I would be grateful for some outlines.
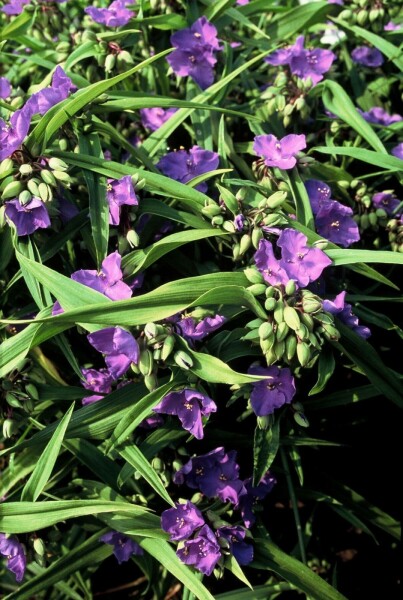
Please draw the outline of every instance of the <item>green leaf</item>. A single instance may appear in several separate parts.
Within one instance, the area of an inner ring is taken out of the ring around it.
[[[107,199],[106,181],[105,178],[89,170],[84,170],[83,173],[88,189],[89,197],[89,211],[91,226],[91,231],[96,252],[97,266],[99,271],[102,262],[107,255],[109,236],[109,205]],[[95,157],[103,160],[103,154],[98,135],[94,133],[86,135],[82,133],[78,136],[80,153]]]
[[[262,429],[258,426],[256,427],[254,437],[254,446],[253,450],[254,454],[253,479],[253,485],[257,486],[272,464],[278,452],[280,441],[280,421],[278,417],[273,424],[266,429]]]
[[[119,455],[130,464],[133,468],[137,470],[140,474],[149,484],[166,502],[172,506],[175,506],[175,504],[164,487],[158,475],[141,451],[137,446],[133,445],[118,449]]]
[[[91,515],[95,516],[102,513],[107,513],[128,514],[135,522],[137,517],[145,518],[149,514],[148,510],[143,507],[128,503],[118,502],[107,502],[99,500],[65,500],[61,501],[31,502],[9,502],[3,503],[0,507],[0,515],[2,532],[16,534],[36,531],[51,526],[68,519]]]
[[[59,454],[67,427],[70,421],[71,416],[74,409],[73,403],[60,422],[45,449],[40,457],[32,474],[22,490],[21,501],[31,501],[35,502],[45,487],[50,477]]]
[[[403,265],[403,255],[397,252],[388,251],[368,250],[344,249],[329,249],[325,252],[332,260],[335,266],[359,263],[377,263],[390,264]]]
[[[357,132],[361,136],[377,151],[383,154],[388,154],[384,146],[369,123],[362,117],[348,95],[340,84],[334,81],[326,80],[321,85],[323,89],[322,99],[326,108],[339,117]]]
[[[251,566],[259,569],[272,570],[287,581],[294,585],[314,600],[347,600],[344,596],[331,586],[318,575],[302,563],[284,552],[272,542],[263,538],[255,538],[256,557]]]
[[[268,35],[274,43],[280,44],[286,39],[307,28],[314,23],[323,23],[326,19],[333,11],[333,7],[326,2],[310,2],[308,4],[296,7],[271,20],[266,30]],[[249,8],[252,12],[255,3],[253,2]]]
[[[0,35],[0,40],[16,39],[20,35],[24,33],[31,28],[35,20],[36,16],[36,9],[33,13],[25,11],[23,12],[2,28]]]
[[[226,558],[224,565],[228,570],[232,572],[235,577],[236,577],[246,585],[253,591],[253,587],[245,575],[236,558],[232,554]]]
[[[327,345],[321,349],[319,357],[318,366],[318,378],[316,383],[309,392],[308,395],[309,396],[319,393],[325,388],[327,383],[331,377],[334,371],[335,367],[335,361],[333,353],[331,349]]]
[[[314,223],[314,219],[310,202],[305,185],[304,184],[299,175],[298,171],[295,167],[292,171],[287,174],[287,178],[296,207],[297,220],[303,225],[313,230],[315,229]]]
[[[280,582],[281,583],[263,585],[259,586],[254,586],[253,590],[244,589],[240,590],[232,590],[215,596],[215,600],[271,600],[277,597],[279,593],[295,590],[295,586],[288,583]]]
[[[155,558],[186,587],[195,594],[199,600],[214,600],[214,598],[193,572],[187,566],[181,562],[170,545],[162,540],[148,538],[139,541],[140,546]]]
[[[392,171],[401,171],[403,168],[403,161],[396,157],[379,153],[361,148],[347,147],[333,147],[319,146],[311,149],[311,151],[334,155],[348,156],[354,159],[358,160]]]

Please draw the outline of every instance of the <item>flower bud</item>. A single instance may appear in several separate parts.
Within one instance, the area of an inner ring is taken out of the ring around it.
[[[63,171],[67,171],[68,169],[68,165],[62,160],[58,158],[52,157],[48,160],[48,163],[49,167],[53,170]]]
[[[314,328],[314,322],[313,317],[309,314],[304,313],[300,313],[300,317],[301,323],[302,324],[307,328],[309,332],[312,332]]]
[[[11,438],[18,430],[18,426],[16,422],[12,419],[8,418],[4,420],[2,429],[3,433],[3,437],[7,439]]]
[[[108,54],[105,59],[104,67],[106,72],[112,72],[116,64],[116,55],[112,54]]]
[[[275,320],[278,324],[284,321],[284,304],[279,300],[277,300],[275,308],[273,314]]]
[[[251,236],[249,234],[245,234],[241,237],[240,244],[240,254],[241,256],[245,254],[250,247],[252,242],[251,240]]]
[[[24,205],[30,202],[32,198],[32,197],[31,193],[27,190],[25,190],[21,192],[18,197],[19,203],[22,205]]]
[[[13,408],[22,408],[23,406],[22,402],[12,393],[11,392],[7,392],[5,396],[5,397],[7,404]]]
[[[277,362],[278,359],[274,350],[274,345],[266,352],[265,353],[265,357],[267,365],[270,366]]]
[[[277,360],[281,360],[282,359],[284,354],[285,354],[285,342],[283,341],[276,341],[273,348],[276,356]]]
[[[39,195],[39,189],[38,185],[40,182],[40,180],[36,178],[32,178],[27,181],[27,187],[31,194],[38,197]]]
[[[65,184],[69,184],[73,181],[72,180],[70,176],[66,171],[54,170],[52,173],[55,179]]]
[[[186,352],[182,351],[177,351],[174,355],[174,360],[177,365],[182,368],[186,370],[190,369],[193,365],[193,361],[192,359]]]
[[[290,329],[286,322],[279,323],[276,332],[276,339],[279,343],[280,342],[284,341]]]
[[[374,227],[377,226],[378,220],[378,218],[375,212],[371,212],[368,214],[368,218],[370,226]]]
[[[259,271],[256,270],[258,269],[251,267],[247,267],[249,268],[244,269],[244,273],[249,282],[255,284],[262,284],[264,281],[263,277]]]
[[[237,242],[235,245],[234,243],[232,250],[233,256],[233,260],[235,261],[239,260],[240,256],[240,246]]]
[[[45,544],[41,538],[35,538],[33,541],[33,548],[36,554],[41,557],[45,556],[46,550]]]
[[[169,335],[165,338],[161,351],[161,360],[164,361],[167,359],[173,350],[175,345],[175,338],[173,335]]]
[[[263,238],[263,232],[261,228],[259,227],[254,227],[254,228],[251,235],[252,243],[253,247],[257,249],[259,245],[260,240]]]
[[[287,192],[283,191],[278,191],[266,198],[266,206],[271,209],[274,209],[280,206],[286,201],[287,197]]]
[[[21,175],[26,176],[31,175],[33,171],[32,166],[29,164],[22,164],[19,168],[19,173],[20,171]]]
[[[297,340],[294,334],[291,334],[286,338],[285,343],[285,355],[288,361],[292,360],[295,354],[297,346]]]
[[[151,351],[147,349],[143,349],[140,353],[140,357],[138,365],[141,373],[142,375],[146,376],[151,374],[153,369],[153,357]]]
[[[297,353],[297,357],[300,364],[303,368],[308,363],[311,357],[311,354],[309,345],[304,342],[299,342],[296,347]]]
[[[50,187],[45,183],[40,183],[38,186],[38,191],[40,199],[44,202],[47,202],[52,200],[53,196],[53,194]]]
[[[307,341],[309,338],[310,331],[308,329],[305,325],[301,323],[299,327],[295,331],[295,333],[298,339],[303,341]]]
[[[271,297],[272,298],[267,298],[264,305],[266,310],[269,312],[273,311],[275,308],[277,303],[276,299]]]
[[[165,465],[163,461],[158,457],[154,457],[152,460],[151,464],[153,469],[158,473],[163,473],[161,472],[165,471]]]
[[[328,241],[324,239],[319,239],[321,240],[316,240],[312,245],[313,247],[318,248],[322,250],[324,250],[326,249],[328,245]]]
[[[285,287],[285,291],[288,296],[292,296],[296,291],[296,285],[295,281],[291,279],[291,280],[288,281]]]
[[[260,339],[265,340],[269,338],[273,332],[273,329],[272,324],[266,321],[261,324],[258,331]]]
[[[224,221],[222,225],[224,230],[228,231],[230,233],[234,233],[236,232],[236,228],[233,222],[234,221],[227,220],[225,221]]]
[[[5,177],[6,175],[7,174],[12,172],[14,167],[14,163],[12,159],[8,158],[7,158],[0,162],[0,176]]]
[[[309,422],[305,415],[301,412],[295,412],[293,416],[294,419],[296,423],[302,427],[306,428],[309,427]]]
[[[273,213],[268,215],[263,219],[263,223],[265,226],[272,227],[278,225],[285,224],[286,221],[284,217],[279,213]]]
[[[47,184],[55,187],[57,186],[57,182],[54,173],[46,169],[42,169],[44,170],[41,170],[40,175],[43,181]]]
[[[213,203],[209,204],[205,206],[201,209],[202,214],[210,219],[214,217],[214,216],[221,215],[222,211],[220,206],[213,202]]]
[[[302,306],[304,313],[312,314],[316,313],[322,309],[322,303],[319,298],[312,297],[304,298],[303,296],[302,302]]]
[[[214,226],[219,226],[223,225],[224,221],[224,217],[221,215],[216,215],[218,216],[214,216],[211,220],[211,224]]]
[[[127,232],[126,237],[126,239],[129,244],[130,248],[138,247],[140,243],[140,239],[139,236],[135,230],[131,229]]]
[[[158,381],[156,375],[153,373],[149,374],[151,375],[146,375],[144,378],[144,383],[146,387],[150,392],[154,390],[158,387]]]
[[[134,64],[134,61],[131,55],[128,51],[124,50],[122,50],[117,56],[117,61],[119,65],[125,65]]]
[[[14,180],[7,184],[4,189],[1,195],[2,199],[6,199],[13,198],[17,197],[23,190],[24,188],[24,184],[20,181],[18,181]]]
[[[266,416],[263,416],[257,417],[257,425],[259,429],[266,430],[273,425],[273,420],[271,415]]]
[[[258,296],[264,294],[266,290],[266,285],[264,284],[253,284],[246,289],[251,292],[254,296]]]

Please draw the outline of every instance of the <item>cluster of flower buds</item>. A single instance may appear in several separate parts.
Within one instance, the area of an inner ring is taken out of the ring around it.
[[[171,327],[151,322],[145,325],[144,330],[144,336],[140,344],[140,357],[137,365],[132,365],[132,368],[135,372],[140,373],[144,376],[144,382],[147,388],[151,391],[157,387],[157,376],[158,364],[167,360],[174,349],[175,343],[175,338],[171,331]]]
[[[294,116],[298,114],[304,122],[309,116],[310,112],[310,107],[306,99],[307,94],[312,87],[312,82],[311,78],[301,79],[297,77],[290,79],[284,71],[279,71],[274,80],[272,85],[267,88],[262,94],[262,99],[266,101],[266,109],[269,117],[277,112],[283,119],[283,123],[284,127],[288,127],[291,123]]]
[[[44,202],[50,202],[59,186],[69,188],[73,180],[68,173],[68,165],[60,159],[53,157],[49,159],[43,158],[37,160],[22,162],[18,165],[10,158],[6,158],[0,165],[0,177],[2,181],[0,188],[2,200],[6,200],[17,197],[21,205],[25,205],[31,201],[34,196]]]
[[[337,341],[341,335],[335,325],[333,315],[323,310],[321,298],[307,289],[296,289],[295,281],[291,280],[286,285],[268,286],[259,272],[253,268],[249,268],[244,271],[247,278],[252,284],[248,289],[256,296],[265,296],[264,306],[268,314],[267,320],[257,318],[245,325],[250,331],[242,338],[259,344],[269,366],[281,361],[293,366],[309,366],[318,355],[325,340],[330,341]]]
[[[352,24],[356,24],[360,26],[364,26],[377,32],[382,30],[384,26],[390,19],[393,15],[389,7],[392,3],[388,3],[377,0],[350,0],[349,4],[345,3],[345,8],[338,14],[339,18]]]
[[[389,241],[391,245],[391,248],[393,251],[403,253],[403,223],[402,219],[395,218],[390,220],[387,224],[386,228],[388,232]]]
[[[32,370],[28,379],[28,371],[31,367],[30,361],[23,361],[17,370],[16,369],[6,378],[1,382],[0,393],[0,406],[2,418],[2,430],[4,438],[9,438],[16,434],[27,415],[31,413],[34,409],[35,401],[39,400],[39,395],[37,387],[34,382],[35,374]]]
[[[98,45],[94,46],[94,51],[97,62],[99,66],[104,68],[106,73],[110,73],[116,69],[119,71],[126,70],[128,66],[134,64],[134,60],[130,53],[122,48],[119,44],[113,41],[108,41],[103,38],[103,34],[96,35],[93,31],[89,30],[85,33],[86,41],[94,41]]]

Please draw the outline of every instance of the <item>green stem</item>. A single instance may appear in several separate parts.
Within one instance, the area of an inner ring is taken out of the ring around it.
[[[300,518],[298,509],[297,500],[290,472],[287,458],[284,450],[280,449],[281,458],[283,467],[285,472],[286,480],[290,498],[295,521],[301,558],[302,562],[306,565],[306,554],[303,536],[303,532]]]

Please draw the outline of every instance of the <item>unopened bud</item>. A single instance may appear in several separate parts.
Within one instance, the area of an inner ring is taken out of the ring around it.
[[[261,228],[259,227],[255,227],[252,231],[251,238],[253,247],[257,249],[259,245],[260,240],[263,238],[263,232]]]
[[[128,231],[126,235],[126,239],[129,244],[131,248],[136,247],[138,247],[140,243],[140,239],[138,233],[134,230],[132,229]]]
[[[25,190],[19,194],[18,199],[20,204],[23,205],[27,204],[32,200],[32,196],[30,192],[27,190]]]
[[[106,72],[112,72],[116,64],[116,55],[112,54],[110,54],[106,56],[104,66]]]
[[[40,538],[35,538],[33,542],[33,548],[36,554],[41,557],[45,556],[46,551],[46,547],[42,539]]]
[[[67,171],[68,169],[68,165],[62,160],[58,158],[52,157],[48,160],[48,163],[49,167],[53,170],[63,171]]]
[[[249,268],[244,269],[244,273],[249,282],[253,284],[262,284],[264,281],[263,277],[260,272],[256,269],[251,267],[247,267]]]
[[[156,375],[153,373],[149,374],[151,375],[146,375],[144,378],[144,383],[146,387],[150,392],[154,390],[158,387],[158,381]]]
[[[4,420],[2,429],[4,438],[8,439],[12,437],[18,430],[18,426],[16,422],[12,419],[8,418]]]
[[[190,369],[193,365],[193,361],[192,359],[186,352],[182,351],[176,351],[174,355],[174,360],[177,365],[182,368],[186,370]]]
[[[14,180],[7,184],[4,189],[1,195],[3,199],[15,198],[22,192],[24,188],[24,184],[22,182]]]
[[[33,171],[32,166],[29,164],[23,164],[19,167],[19,171],[23,176],[27,176],[30,175]]]
[[[309,346],[304,342],[299,342],[296,349],[297,351],[297,357],[299,362],[301,366],[306,366],[306,365],[309,361],[311,357],[311,354]]]
[[[296,289],[296,285],[295,281],[291,279],[291,280],[288,281],[285,287],[285,291],[288,296],[293,296],[291,295],[295,294]]]
[[[161,351],[161,360],[164,361],[168,358],[171,353],[172,352],[175,345],[175,338],[173,335],[169,335],[165,338]]]
[[[47,170],[48,169],[43,169],[40,173],[40,175],[43,181],[47,184],[53,186],[57,187],[57,182],[55,177],[54,172]]]
[[[264,284],[253,284],[246,289],[251,292],[254,296],[258,296],[264,294],[266,290],[266,285]]]

